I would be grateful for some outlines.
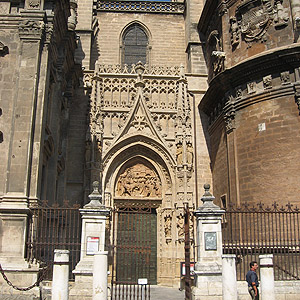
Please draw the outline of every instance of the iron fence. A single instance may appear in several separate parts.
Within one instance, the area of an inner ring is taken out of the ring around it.
[[[56,204],[49,206],[46,201],[39,205],[31,207],[32,216],[29,221],[27,240],[26,245],[28,262],[37,262],[42,266],[51,265],[54,260],[54,249],[60,249],[69,250],[70,266],[70,272],[69,276],[71,280],[74,280],[72,271],[80,258],[81,234],[81,218],[79,210],[80,206],[78,205],[70,205],[68,201],[64,201],[63,206]],[[52,278],[52,268],[48,268],[48,271],[44,279],[51,280]]]
[[[237,258],[237,280],[245,280],[245,275],[249,268],[249,262],[254,261],[259,262],[259,255],[264,254],[273,254],[274,275],[276,280],[300,280],[300,209],[289,203],[284,206],[279,206],[276,202],[269,206],[260,203],[254,206],[245,205],[241,207],[229,207],[224,215],[222,224],[223,238],[223,254],[236,254]]]

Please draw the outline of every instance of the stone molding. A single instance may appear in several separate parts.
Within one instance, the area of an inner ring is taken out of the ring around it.
[[[135,13],[139,12],[148,13],[155,13],[178,14],[183,14],[185,10],[185,4],[182,2],[156,2],[148,1],[118,1],[102,0],[98,0],[97,5],[97,11],[116,12],[114,11],[121,12],[131,12]]]

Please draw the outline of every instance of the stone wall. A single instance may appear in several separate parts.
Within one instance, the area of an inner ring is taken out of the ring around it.
[[[122,33],[125,27],[132,22],[139,22],[149,31],[150,61],[150,65],[169,66],[177,66],[181,64],[186,65],[185,42],[185,31],[183,15],[163,14],[143,14],[108,12],[98,12],[98,21],[100,30],[98,34],[97,39],[93,46],[98,51],[94,51],[94,56],[91,58],[94,63],[99,57],[99,62],[102,64],[121,64],[120,51]]]

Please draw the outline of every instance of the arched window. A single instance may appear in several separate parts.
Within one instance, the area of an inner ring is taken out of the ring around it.
[[[130,65],[135,64],[140,61],[144,64],[148,63],[148,37],[144,29],[138,24],[133,24],[127,28],[123,36],[122,55],[122,64]]]

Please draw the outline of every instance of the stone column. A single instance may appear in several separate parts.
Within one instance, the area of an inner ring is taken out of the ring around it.
[[[193,290],[193,299],[198,300],[213,300],[222,299],[222,243],[221,222],[221,218],[225,211],[213,203],[214,197],[209,191],[210,187],[209,183],[204,185],[205,192],[202,198],[203,205],[197,209],[194,213],[197,219],[197,241],[198,261],[195,266],[196,286]]]
[[[53,270],[52,291],[52,300],[68,300],[69,292],[68,282],[69,274],[69,251],[67,250],[57,250],[57,248],[54,252],[54,265]]]
[[[222,284],[223,300],[237,300],[237,289],[236,270],[236,264],[235,266],[236,255],[234,254],[225,254],[223,255],[222,256]]]
[[[108,284],[107,279],[108,275],[107,272],[108,264],[107,259],[108,251],[103,251],[95,253],[94,257],[93,276],[93,300],[107,300],[107,294],[108,296],[107,290]]]
[[[273,258],[273,254],[268,254],[264,255],[260,255],[259,257],[260,261],[259,269],[260,267],[260,279],[261,283],[260,287],[261,299],[264,300],[275,300],[275,293],[274,289],[275,289],[274,279]]]
[[[70,293],[70,298],[79,299],[75,297],[91,297],[93,292],[93,274],[94,254],[100,251],[104,251],[105,241],[105,226],[107,218],[110,214],[110,209],[102,205],[102,197],[99,192],[98,188],[99,186],[99,182],[93,182],[93,191],[89,196],[90,202],[81,209],[80,210],[82,217],[81,251],[80,260],[73,271],[75,275],[75,284]]]

